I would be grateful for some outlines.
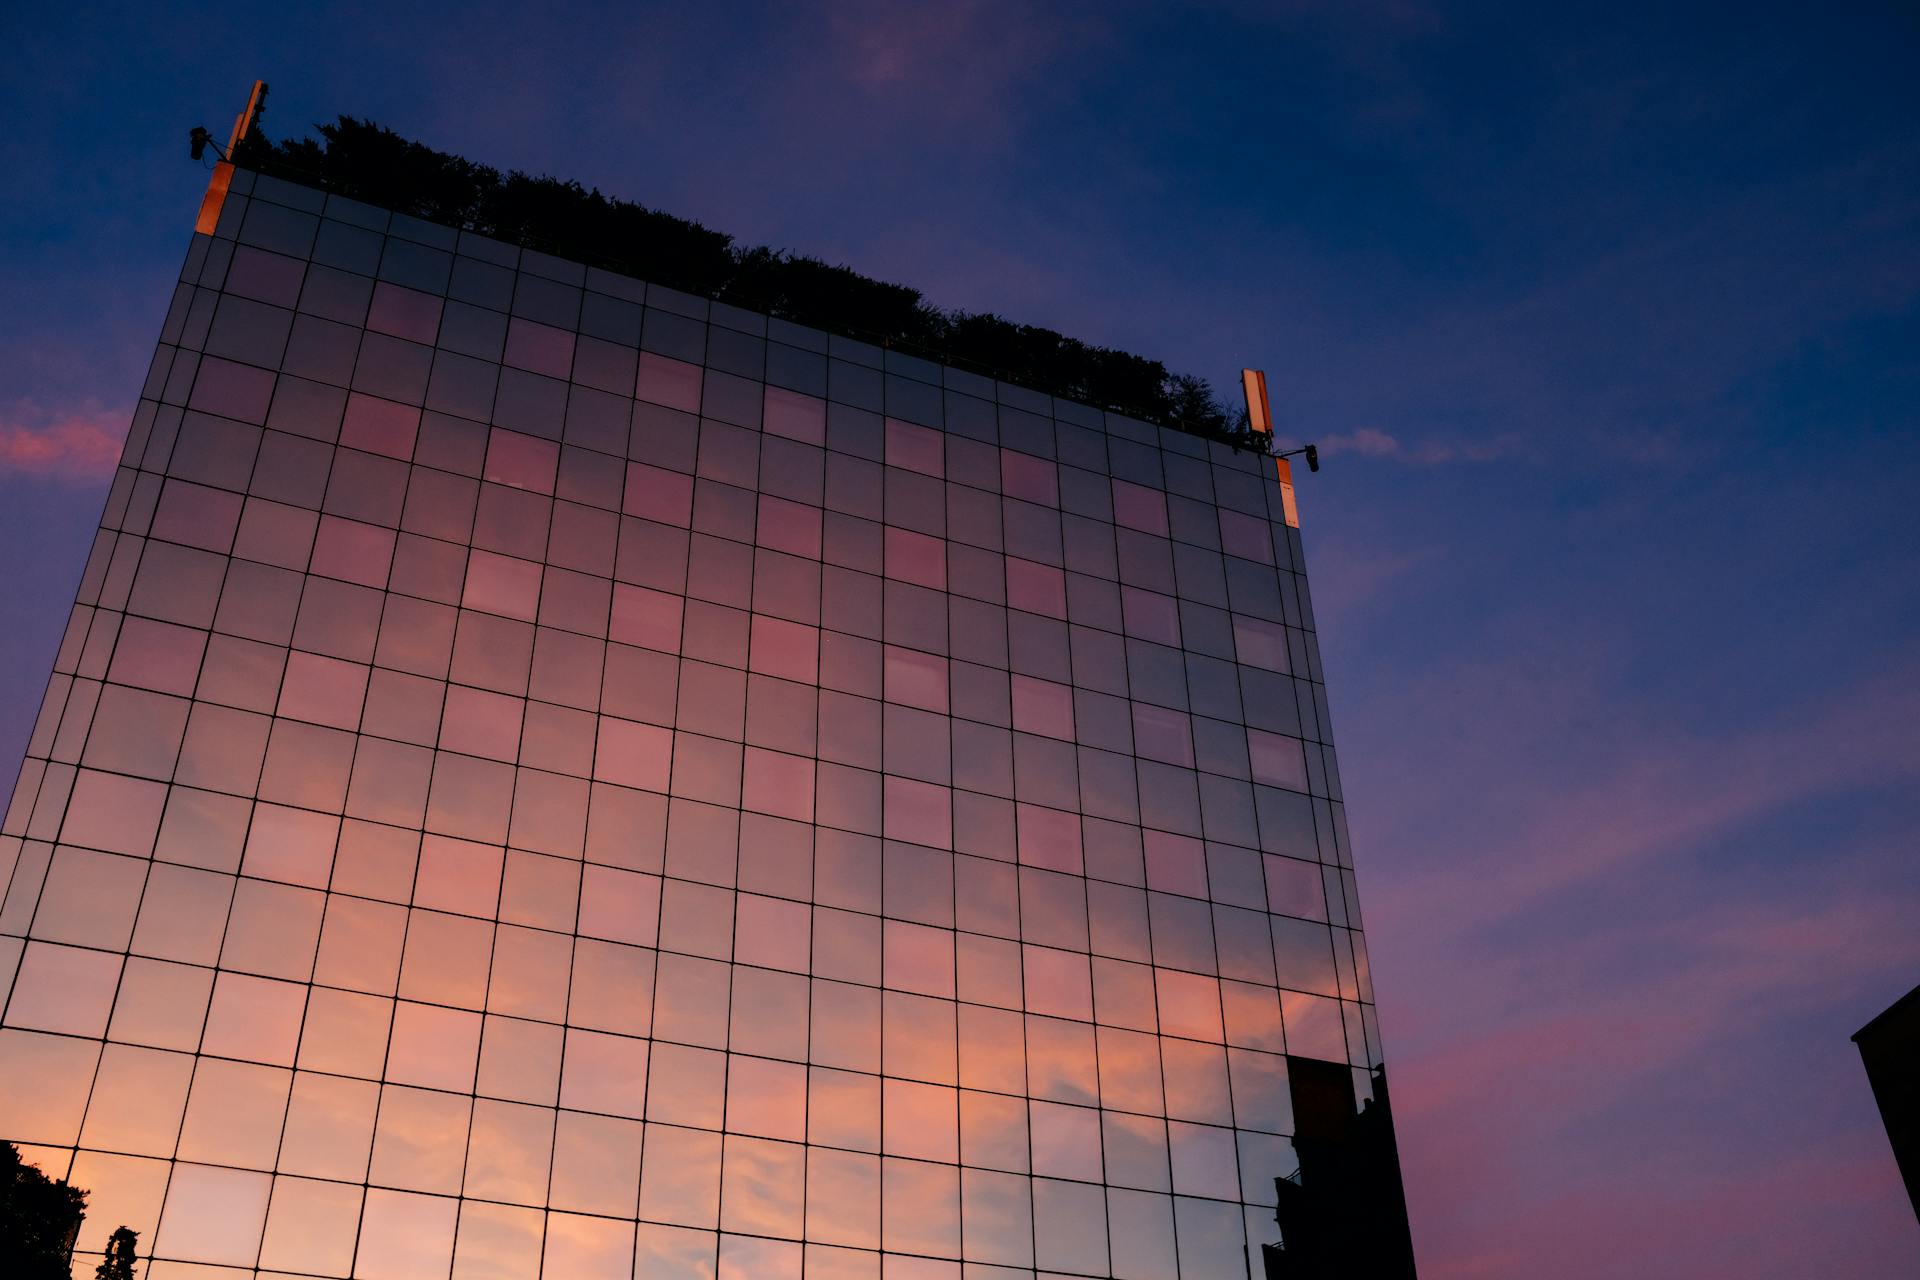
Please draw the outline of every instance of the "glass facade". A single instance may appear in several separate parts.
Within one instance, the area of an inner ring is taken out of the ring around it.
[[[1277,1176],[1292,1169],[1288,1055],[1347,1063],[1361,1084],[1380,1053],[1301,551],[1270,460],[241,171],[210,235],[195,235],[0,838],[0,1136],[91,1193],[83,1251],[126,1222],[155,1257],[149,1276],[913,1278],[1118,1277],[1165,1280],[1259,1275]]]

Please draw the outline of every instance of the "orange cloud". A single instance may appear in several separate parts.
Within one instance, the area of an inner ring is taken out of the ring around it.
[[[128,419],[123,411],[93,410],[75,411],[32,426],[18,421],[0,420],[0,473],[84,480],[109,476],[117,465]]]

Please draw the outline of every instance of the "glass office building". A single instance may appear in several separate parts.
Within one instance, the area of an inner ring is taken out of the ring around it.
[[[1292,1169],[1289,1060],[1343,1063],[1361,1084],[1380,1052],[1300,544],[1272,460],[241,170],[193,239],[0,836],[0,1136],[91,1193],[81,1250],[130,1224],[154,1279],[242,1276],[1009,1280],[1040,1275],[1185,1280],[1260,1275],[1259,1244],[1275,1239],[1273,1178]]]

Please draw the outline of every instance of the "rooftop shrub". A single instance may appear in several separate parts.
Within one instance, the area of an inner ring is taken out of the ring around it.
[[[456,227],[946,364],[1243,448],[1265,451],[1268,438],[1251,432],[1202,378],[1170,372],[1161,362],[989,314],[937,308],[912,287],[880,281],[841,265],[767,246],[741,246],[729,234],[568,181],[497,169],[427,147],[372,122],[345,116],[315,127],[319,136],[270,141],[255,130],[232,157],[242,167],[359,201]]]

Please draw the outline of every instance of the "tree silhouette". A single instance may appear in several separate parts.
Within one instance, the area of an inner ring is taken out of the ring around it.
[[[124,1225],[113,1232],[107,1243],[104,1256],[95,1273],[95,1280],[134,1280],[134,1263],[136,1259],[137,1233]]]
[[[910,286],[870,278],[850,268],[770,246],[746,246],[729,234],[571,182],[492,168],[412,141],[371,121],[345,116],[316,127],[319,136],[272,141],[258,128],[249,131],[231,157],[240,167],[677,288],[805,325],[944,363],[1256,452],[1268,452],[1272,439],[1245,429],[1205,379],[1171,373],[1162,363],[1120,350],[1094,346],[1041,327],[1018,324],[992,314],[939,308]]]
[[[8,1265],[7,1274],[14,1280],[69,1280],[73,1245],[85,1212],[86,1192],[62,1180],[50,1179],[39,1169],[23,1161],[17,1148],[11,1143],[0,1143],[0,1256]]]

